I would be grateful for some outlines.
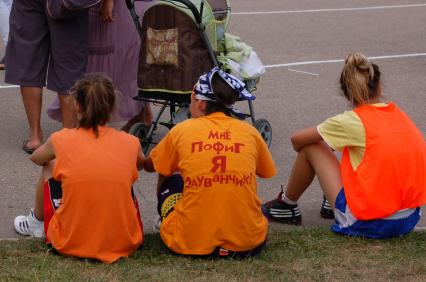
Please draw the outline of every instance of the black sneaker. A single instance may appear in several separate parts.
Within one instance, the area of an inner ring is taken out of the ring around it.
[[[323,218],[330,219],[334,219],[334,212],[331,208],[329,203],[325,197],[326,196],[323,196],[323,200],[321,208],[320,215]]]
[[[262,212],[268,219],[287,224],[300,225],[302,220],[301,212],[297,204],[291,205],[287,203],[282,200],[282,196],[283,192],[280,192],[277,198],[271,201],[262,204],[261,208]]]

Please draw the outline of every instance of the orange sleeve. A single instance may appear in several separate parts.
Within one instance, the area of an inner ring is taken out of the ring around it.
[[[160,174],[165,176],[169,176],[177,171],[178,157],[177,147],[174,138],[173,130],[171,130],[153,149],[150,154],[156,172]]]

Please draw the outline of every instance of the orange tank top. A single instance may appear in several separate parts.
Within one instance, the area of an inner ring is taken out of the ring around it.
[[[341,166],[341,170],[344,189],[349,207],[357,219],[364,220],[383,218],[392,214],[401,209],[418,207],[426,203],[426,145],[421,133],[407,115],[400,110],[393,102],[386,107],[376,107],[368,105],[360,106],[354,110],[361,120],[364,126],[366,135],[366,146],[363,160],[355,171],[350,163],[348,149],[344,148]]]
[[[97,259],[109,263],[127,256],[137,248],[143,240],[143,234],[138,214],[131,196],[131,188],[138,175],[136,164],[139,142],[135,137],[108,127],[100,127],[99,132],[99,137],[95,138],[93,131],[84,129],[64,129],[53,134],[51,138],[56,157],[56,162],[53,174],[54,179],[62,182],[62,204],[56,211],[51,220],[47,233],[47,237],[55,248],[62,254]]]

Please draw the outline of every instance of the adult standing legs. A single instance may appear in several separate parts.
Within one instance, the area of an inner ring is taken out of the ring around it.
[[[40,118],[41,120],[42,98],[42,88],[36,87],[21,87],[21,94],[24,106],[28,121],[29,127],[29,137],[28,141],[25,141],[23,145],[23,149],[29,153],[40,146],[43,142],[43,136],[42,132]],[[58,93],[59,100],[61,105],[62,119],[63,127],[72,128],[76,126],[76,117],[73,104],[73,97],[69,95],[63,95],[62,93]]]
[[[23,149],[29,154],[43,142],[43,136],[40,121],[42,105],[42,89],[46,86],[50,90],[58,93],[60,101],[64,127],[75,127],[75,116],[72,97],[68,95],[68,91],[74,83],[78,79],[84,74],[87,61],[87,12],[83,12],[74,19],[55,21],[46,14],[46,0],[21,0],[13,1],[10,16],[10,34],[6,54],[6,65],[8,65],[5,76],[5,83],[21,85],[21,94],[30,129],[29,140],[24,143]]]
[[[38,87],[21,87],[21,94],[24,106],[28,121],[29,127],[29,139],[23,145],[23,149],[28,152],[30,152],[35,149],[39,147],[42,143],[43,139],[40,121],[41,112],[42,104],[42,88]]]
[[[11,8],[11,1],[7,0],[0,0],[0,35],[2,39],[4,46],[7,46],[9,34],[9,16]],[[0,70],[1,70],[5,69],[5,65],[4,58],[3,56],[1,60],[0,58]]]
[[[49,27],[50,33],[51,48],[47,82],[47,88],[53,91],[57,92],[58,96],[63,127],[68,128],[72,128],[76,126],[76,116],[73,103],[74,98],[69,95],[69,90],[75,82],[86,72],[86,68],[88,55],[88,17],[87,10],[71,20],[61,21],[55,21],[48,17],[47,19]]]
[[[21,85],[21,95],[29,126],[29,139],[24,142],[22,149],[29,153],[41,145],[43,138],[40,121],[42,102],[42,89],[46,84],[46,79],[50,48],[50,39],[48,26],[44,15],[45,9],[45,1],[41,0],[20,0],[18,1],[13,1],[10,16],[10,28],[9,39],[6,50],[6,63],[7,67],[5,75],[5,83]]]

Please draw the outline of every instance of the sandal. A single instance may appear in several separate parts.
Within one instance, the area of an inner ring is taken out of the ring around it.
[[[29,141],[30,140],[24,140],[22,146],[22,150],[29,154],[32,154],[39,146],[35,148],[31,148],[27,146],[27,145]]]

